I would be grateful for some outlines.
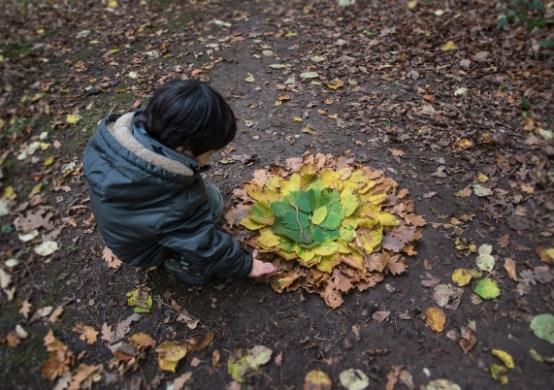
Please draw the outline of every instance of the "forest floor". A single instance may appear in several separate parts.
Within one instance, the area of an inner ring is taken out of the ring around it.
[[[72,1],[7,0],[2,5],[0,68],[3,74],[0,89],[0,282],[0,388],[13,389],[72,388],[167,389],[273,389],[326,388],[380,388],[435,389],[549,388],[554,380],[551,322],[530,328],[536,316],[554,312],[553,266],[554,262],[554,146],[553,47],[543,43],[553,38],[552,25],[527,31],[516,23],[499,28],[497,17],[505,11],[502,1],[471,0],[454,2],[361,0],[342,8],[334,0]],[[239,119],[239,133],[231,146],[214,156],[205,180],[218,184],[231,207],[231,195],[258,170],[308,153],[338,156],[349,150],[356,163],[382,171],[406,190],[426,223],[404,274],[388,275],[373,288],[344,294],[341,306],[331,309],[320,296],[300,289],[278,293],[261,280],[220,280],[202,287],[184,285],[161,269],[147,270],[121,266],[109,255],[91,217],[81,155],[99,120],[107,114],[140,109],[157,86],[171,78],[196,78],[208,82],[227,98]],[[473,270],[484,257],[490,261],[482,275],[500,288],[500,295],[486,300],[474,294],[476,279],[463,286],[453,275],[457,269]],[[175,372],[160,368],[161,344],[174,341],[187,355],[176,359]],[[138,288],[154,301],[149,313],[135,314],[126,295]],[[241,369],[238,357],[262,351],[265,358],[258,369]],[[429,319],[431,306],[446,314],[444,327],[437,330]],[[323,380],[318,386],[311,377],[315,371]],[[552,2],[545,15],[553,17]]]

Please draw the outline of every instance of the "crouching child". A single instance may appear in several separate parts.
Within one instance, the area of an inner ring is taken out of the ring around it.
[[[205,83],[193,80],[172,80],[157,89],[143,111],[108,116],[101,121],[95,133],[87,145],[84,156],[84,173],[89,186],[90,204],[99,230],[106,244],[119,259],[132,266],[146,267],[163,265],[167,271],[187,283],[202,284],[210,282],[214,276],[235,278],[256,277],[274,272],[274,265],[257,260],[257,249],[250,253],[228,234],[216,228],[216,223],[223,213],[223,197],[215,186],[205,185],[199,170],[208,163],[211,155],[224,147],[234,139],[237,130],[236,119],[231,108],[221,95]]]

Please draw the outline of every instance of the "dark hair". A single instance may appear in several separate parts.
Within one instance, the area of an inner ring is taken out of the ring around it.
[[[231,108],[222,96],[207,84],[194,80],[173,80],[165,83],[155,91],[140,118],[150,135],[168,147],[175,149],[181,146],[185,150],[189,151],[196,157],[208,151],[221,149],[233,140],[237,130],[236,119]]]

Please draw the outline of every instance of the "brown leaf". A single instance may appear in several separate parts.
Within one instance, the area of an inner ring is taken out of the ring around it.
[[[89,345],[94,343],[96,342],[98,333],[93,327],[85,325],[83,321],[82,321],[77,324],[76,324],[72,330],[77,333],[80,334],[80,339],[86,341]]]
[[[80,364],[80,366],[76,368],[70,384],[67,390],[77,390],[81,389],[81,384],[91,376],[102,370],[102,364],[95,366],[90,366],[86,364]]]
[[[383,253],[373,253],[367,257],[366,256],[365,261],[368,266],[369,271],[383,272],[386,267],[388,264],[388,255],[387,255]]]
[[[48,319],[48,320],[50,323],[54,323],[58,320],[59,316],[63,313],[63,306],[59,305],[50,315]]]
[[[471,351],[474,347],[476,343],[476,338],[472,333],[469,328],[465,327],[462,327],[461,332],[461,337],[458,343],[464,352],[466,354]]]
[[[407,263],[404,258],[399,255],[394,255],[396,256],[389,256],[388,261],[388,269],[392,275],[398,275],[404,273],[407,269],[408,268]]]
[[[214,337],[214,333],[211,331],[202,336],[196,336],[191,338],[186,341],[189,350],[192,351],[199,351],[205,348],[212,342]]]
[[[340,306],[343,302],[342,295],[338,292],[331,287],[333,286],[327,285],[326,284],[324,291],[320,294],[325,301],[326,303],[329,307],[334,309]]]
[[[379,323],[382,322],[388,318],[390,318],[389,317],[391,313],[390,311],[375,311],[377,312],[373,313],[372,318],[374,321]]]
[[[404,156],[404,152],[402,150],[390,148],[388,150],[391,155],[396,157],[400,157]]]
[[[512,280],[517,281],[516,262],[510,258],[506,258],[504,264],[504,268],[506,272],[508,277]]]

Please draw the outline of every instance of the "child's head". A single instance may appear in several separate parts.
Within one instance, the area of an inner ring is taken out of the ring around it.
[[[185,151],[195,157],[210,151],[221,149],[233,140],[237,130],[236,119],[231,108],[222,96],[208,85],[195,80],[172,80],[159,87],[154,93],[143,113],[146,129],[150,135],[168,147]]]

